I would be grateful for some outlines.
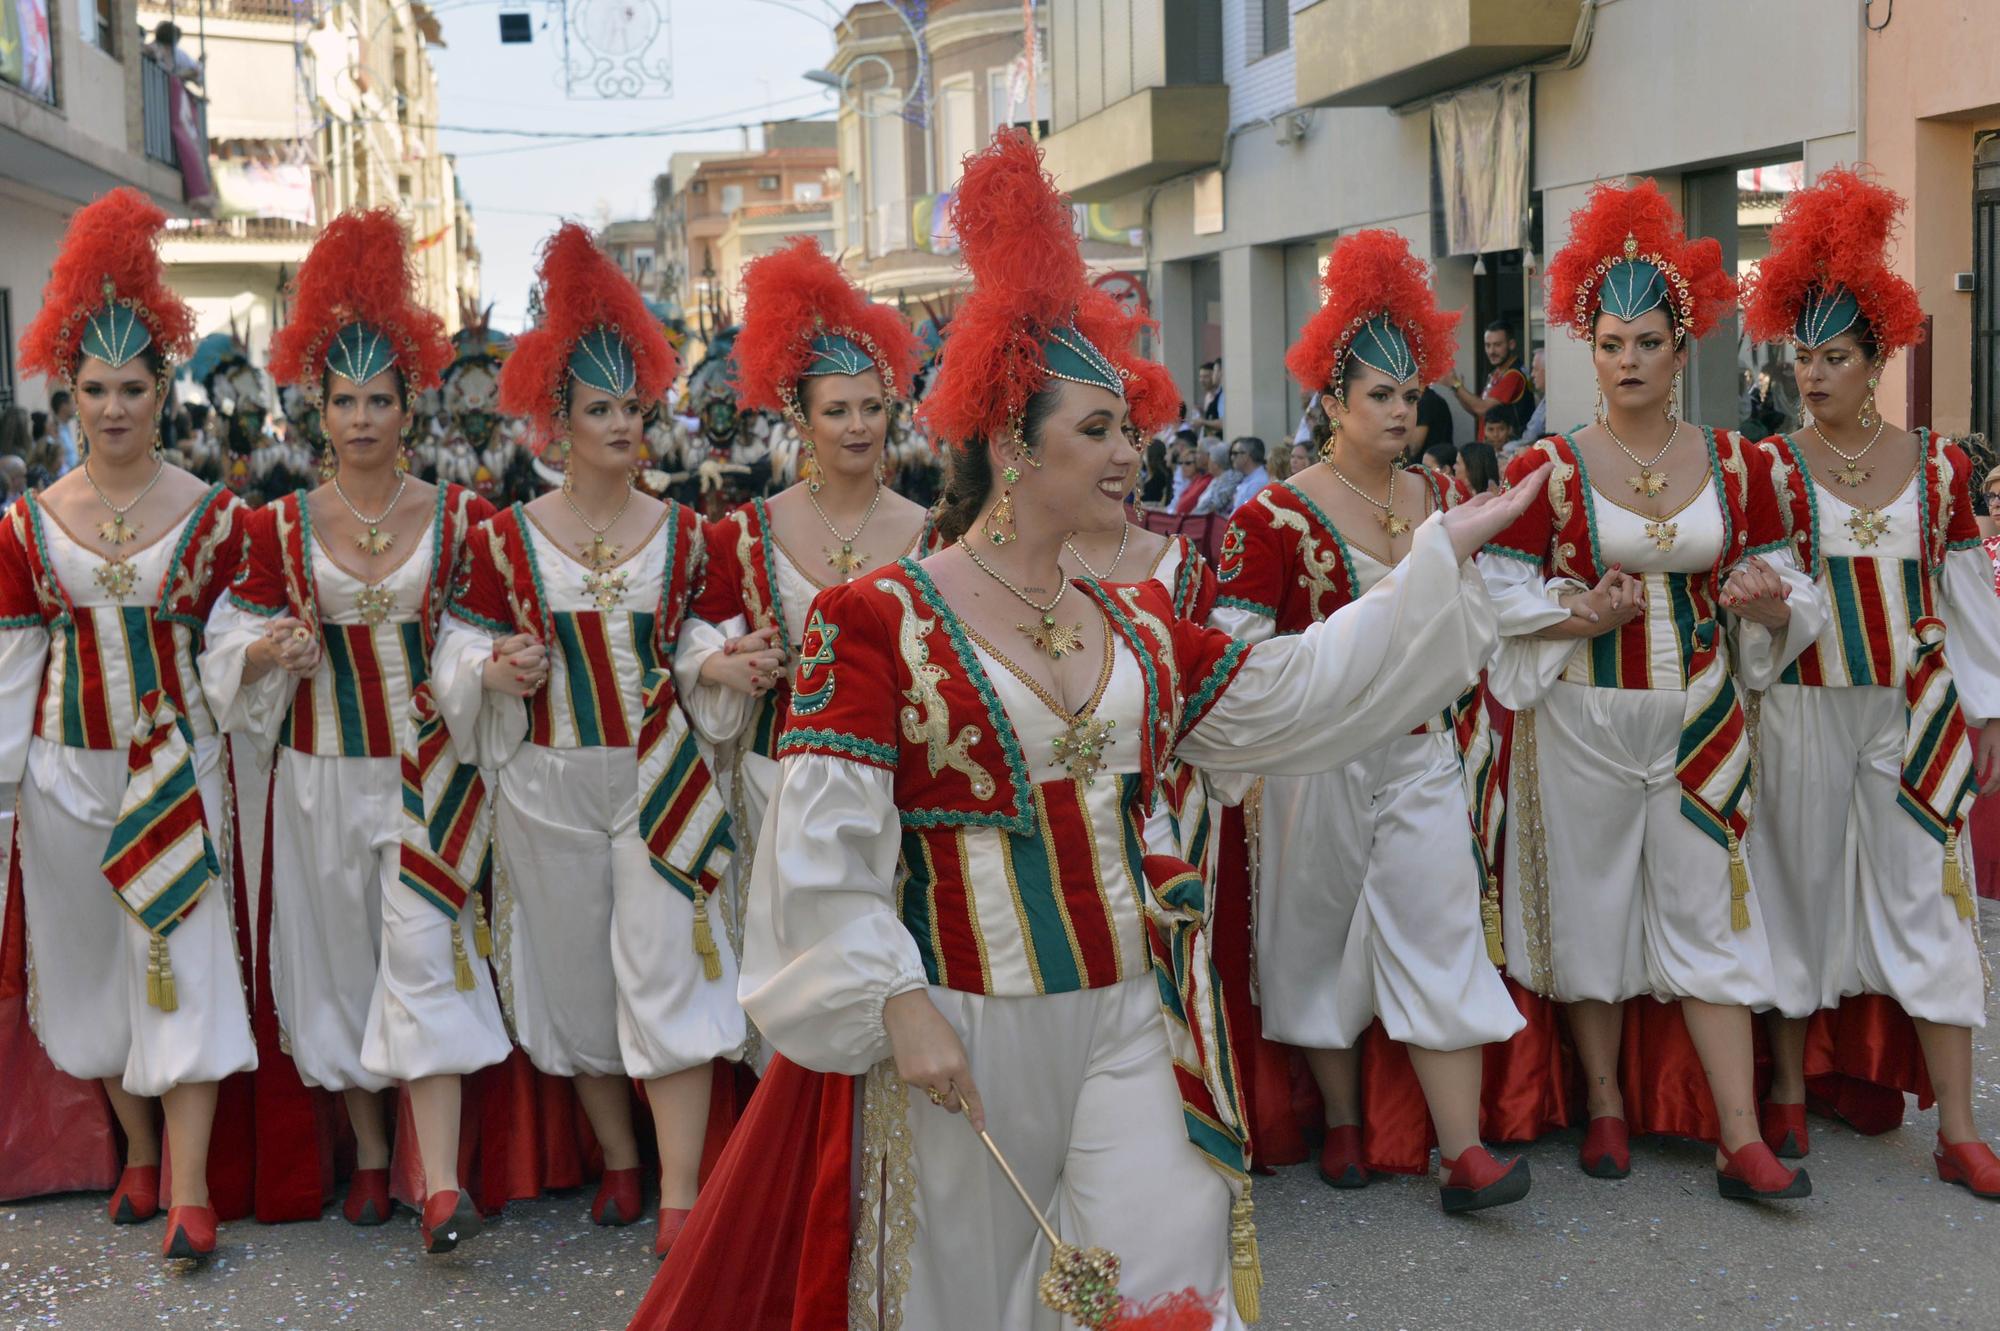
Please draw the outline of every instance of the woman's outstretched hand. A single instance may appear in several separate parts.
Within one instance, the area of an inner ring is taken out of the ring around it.
[[[1482,494],[1444,512],[1442,520],[1458,559],[1463,561],[1475,555],[1490,541],[1514,523],[1535,501],[1541,491],[1551,464],[1545,463],[1526,478],[1501,494]]]

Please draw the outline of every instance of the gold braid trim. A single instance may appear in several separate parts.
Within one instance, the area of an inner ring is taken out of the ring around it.
[[[860,1186],[849,1280],[849,1331],[899,1331],[903,1324],[902,1306],[911,1278],[909,1251],[916,1238],[914,1144],[908,1121],[908,1088],[896,1074],[892,1059],[875,1065],[863,1078]]]
[[[1554,986],[1546,836],[1538,769],[1535,709],[1517,711],[1513,765],[1520,843],[1516,859],[1519,873],[1515,885],[1529,956],[1528,987],[1539,995],[1553,996]]]

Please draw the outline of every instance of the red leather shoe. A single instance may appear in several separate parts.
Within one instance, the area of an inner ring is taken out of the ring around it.
[[[127,1166],[123,1171],[108,1206],[109,1219],[115,1224],[136,1224],[151,1220],[159,1211],[160,1166],[147,1166]]]
[[[1981,1140],[1950,1144],[1940,1134],[1934,1160],[1940,1180],[1963,1187],[1977,1197],[1988,1200],[2000,1200],[2000,1158]]]
[[[642,1213],[640,1170],[635,1167],[628,1169],[608,1169],[604,1171],[591,1210],[591,1218],[597,1225],[612,1226],[630,1225],[639,1219]]]
[[[657,1257],[664,1258],[669,1252],[691,1215],[691,1209],[671,1208],[662,1206],[658,1213],[654,1252]]]
[[[1721,1148],[1727,1164],[1716,1172],[1719,1193],[1723,1198],[1738,1200],[1781,1200],[1806,1198],[1811,1195],[1811,1182],[1805,1169],[1790,1170],[1781,1164],[1769,1146],[1760,1140],[1748,1144],[1734,1152]]]
[[[344,1218],[351,1224],[358,1226],[373,1226],[386,1223],[392,1214],[394,1204],[389,1191],[389,1174],[386,1168],[376,1169],[358,1169],[351,1175],[343,1209]]]
[[[424,1252],[432,1254],[446,1253],[481,1232],[484,1227],[483,1217],[467,1194],[456,1190],[432,1193],[426,1200],[420,1218],[420,1231]]]
[[[170,1259],[195,1260],[204,1259],[214,1252],[216,1244],[217,1216],[210,1206],[176,1206],[169,1208],[167,1219],[167,1233],[163,1248],[163,1256]]]
[[[1629,1127],[1623,1118],[1606,1116],[1591,1119],[1579,1154],[1580,1166],[1587,1175],[1602,1179],[1622,1179],[1630,1174]]]
[[[1482,1146],[1473,1146],[1454,1159],[1440,1158],[1440,1164],[1448,1173],[1441,1191],[1442,1210],[1448,1214],[1464,1213],[1512,1203],[1525,1198],[1531,1189],[1530,1167],[1526,1157],[1517,1157],[1503,1165]]]
[[[1760,1130],[1763,1139],[1777,1157],[1787,1159],[1805,1158],[1810,1151],[1805,1105],[1767,1102],[1760,1107]]]
[[[1327,1129],[1319,1161],[1319,1173],[1324,1182],[1336,1188],[1349,1189],[1366,1187],[1372,1177],[1364,1161],[1360,1128],[1354,1124]]]

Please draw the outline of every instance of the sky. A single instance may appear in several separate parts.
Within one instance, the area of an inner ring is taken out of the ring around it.
[[[439,145],[458,159],[458,183],[475,211],[483,300],[493,305],[492,327],[517,332],[524,324],[538,245],[565,218],[589,224],[651,214],[651,184],[677,150],[743,147],[742,130],[712,127],[832,112],[833,91],[802,79],[804,71],[823,67],[834,51],[830,25],[841,11],[827,0],[588,0],[607,10],[650,7],[668,18],[672,80],[671,95],[615,101],[568,97],[563,86],[562,20],[555,0],[435,0],[447,47],[431,52],[439,78]],[[495,132],[508,129],[600,135],[676,126],[675,134],[574,141],[526,138]],[[526,45],[501,45],[498,15],[505,10],[531,14],[535,39]]]

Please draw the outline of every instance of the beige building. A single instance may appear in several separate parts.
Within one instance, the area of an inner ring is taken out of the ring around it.
[[[316,7],[283,0],[214,0],[192,16],[176,5],[182,48],[202,60],[210,102],[214,216],[177,226],[163,249],[175,287],[196,309],[201,334],[234,330],[246,339],[254,360],[263,361],[271,332],[286,316],[284,292],[323,222],[345,209],[388,205],[398,210],[411,234],[424,302],[457,328],[463,303],[478,298],[478,260],[471,212],[459,195],[452,163],[436,146],[437,82],[427,49],[443,40],[437,21],[424,6],[376,0],[346,0]],[[148,27],[169,15],[147,0],[139,15]]]
[[[144,50],[131,0],[80,6],[52,0],[17,0],[11,27],[0,27],[0,403],[42,409],[53,386],[39,379],[24,381],[17,375],[16,342],[35,313],[69,216],[77,207],[122,184],[142,189],[173,216],[190,213],[169,120],[167,70]]]
[[[920,62],[916,34],[896,9],[878,0],[853,5],[836,29],[836,47],[826,69],[843,80],[839,129],[839,189],[834,199],[834,223],[840,251],[862,285],[876,296],[943,306],[965,283],[948,227],[949,201],[965,156],[983,146],[1002,126],[1048,127],[1052,97],[1046,54],[1048,30],[1044,21],[1036,37],[1042,59],[1032,59],[1019,0],[932,0],[922,36],[926,59]],[[1142,255],[1128,232],[1087,211],[1080,217],[1086,259],[1095,273],[1109,274],[1135,268]]]
[[[1594,180],[1651,175],[1682,205],[1692,231],[1716,236],[1739,270],[1755,260],[1782,194],[1827,166],[1862,157],[1863,5],[1802,0],[1406,0],[1229,0],[1191,6],[1168,0],[1049,0],[1055,91],[1049,161],[1064,187],[1112,208],[1117,221],[1146,228],[1148,284],[1171,370],[1189,395],[1201,360],[1223,357],[1227,433],[1290,439],[1299,416],[1299,395],[1284,375],[1283,352],[1317,303],[1316,274],[1333,239],[1346,229],[1392,226],[1435,263],[1443,302],[1465,312],[1457,365],[1470,381],[1485,377],[1479,330],[1500,319],[1549,344],[1549,424],[1560,429],[1587,419],[1594,397],[1586,350],[1567,336],[1545,338],[1539,275]],[[1708,423],[1738,423],[1745,375],[1770,356],[1739,344],[1734,324],[1701,344],[1691,367],[1690,412]],[[1922,71],[1931,80],[1945,45],[1931,44]],[[1439,155],[1446,132],[1467,149]]]

